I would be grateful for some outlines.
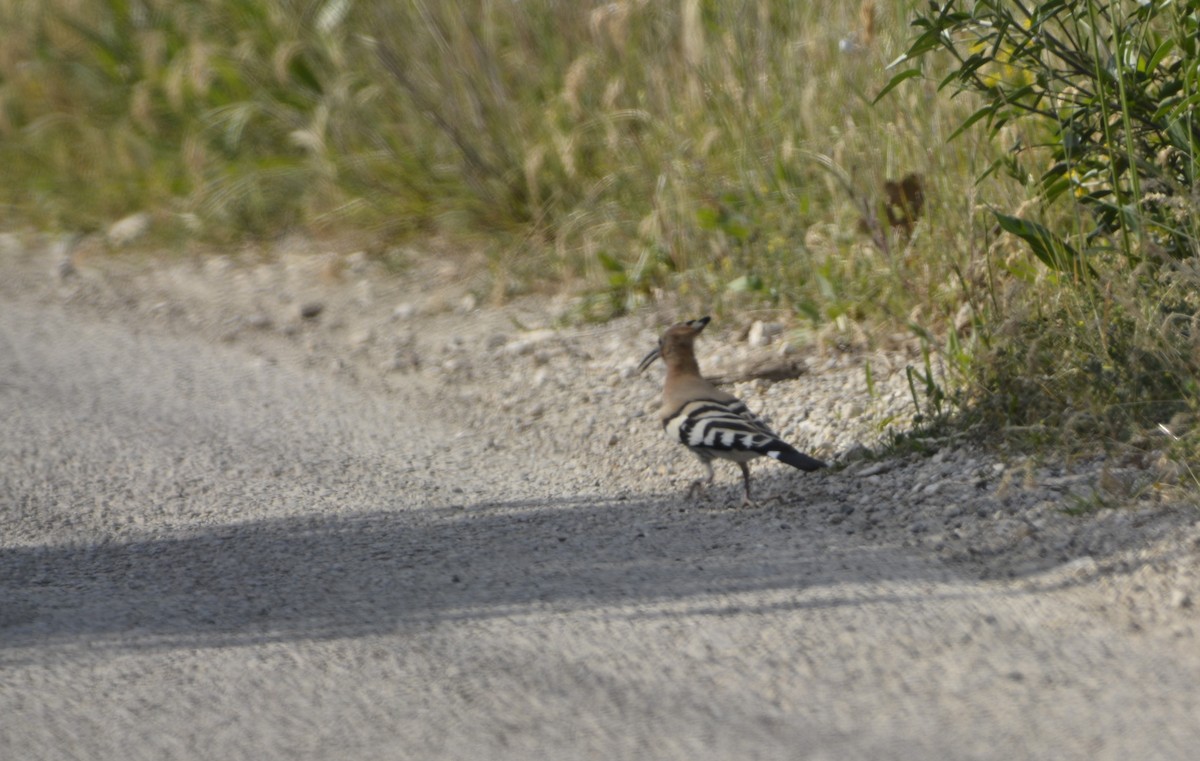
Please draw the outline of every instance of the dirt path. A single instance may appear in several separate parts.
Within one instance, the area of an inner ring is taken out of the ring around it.
[[[933,457],[862,463],[812,476],[757,466],[765,507],[738,511],[732,471],[709,501],[687,504],[681,487],[699,468],[667,446],[646,416],[656,379],[628,376],[656,318],[561,334],[525,331],[538,309],[480,310],[455,299],[439,310],[419,300],[430,288],[410,281],[385,292],[369,272],[328,282],[280,269],[150,268],[82,270],[56,281],[53,252],[10,253],[0,328],[0,756],[13,759],[728,759],[1191,759],[1200,754],[1200,653],[1195,606],[1200,539],[1194,508],[1151,501],[1075,519],[1052,507],[1079,474],[1029,471],[1047,483],[1021,484],[984,453],[956,449]],[[764,388],[754,405],[802,411],[786,427],[843,448],[856,431],[821,432],[849,385],[833,363],[789,391]],[[304,303],[323,305],[319,318],[299,317]]]

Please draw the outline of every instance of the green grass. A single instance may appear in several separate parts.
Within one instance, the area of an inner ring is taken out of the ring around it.
[[[0,0],[0,166],[0,224],[89,232],[134,211],[151,211],[160,242],[192,237],[218,244],[290,233],[368,235],[380,245],[414,239],[484,255],[497,299],[539,288],[580,293],[578,319],[607,319],[669,291],[683,307],[722,312],[764,308],[798,316],[820,340],[861,341],[911,327],[936,353],[940,376],[926,362],[912,371],[917,400],[929,418],[950,415],[991,430],[1039,428],[1052,440],[1127,441],[1173,415],[1194,409],[1197,355],[1194,187],[1139,187],[1105,160],[1081,161],[1042,175],[1069,134],[1062,125],[1024,119],[1012,107],[1040,72],[999,44],[955,93],[937,83],[964,63],[950,48],[922,56],[923,71],[874,102],[899,68],[886,67],[912,46],[914,14],[927,6],[896,0],[852,4],[690,0],[662,3],[468,0],[459,3],[268,0]],[[910,234],[888,223],[886,183],[912,173],[924,177],[924,205]],[[1187,87],[1175,104],[1166,163],[1179,168],[1196,159],[1179,128],[1194,113],[1195,78],[1180,72]],[[1111,117],[1101,140],[1132,165],[1141,158],[1132,128]],[[1066,251],[1087,258],[1087,283],[1060,265]],[[1189,18],[1183,10],[1164,34],[1187,46]],[[1153,243],[1170,245],[1169,264],[1147,269]],[[1116,102],[1128,106],[1139,93],[1116,77]],[[1198,447],[1186,435],[1175,446],[1188,459]],[[1095,195],[1107,175],[1118,199]],[[1141,5],[1080,5],[1084,12]],[[1105,26],[1093,24],[1093,44],[1102,45]],[[969,29],[953,38],[970,52]],[[1173,65],[1168,48],[1155,65]]]
[[[3,219],[91,231],[133,211],[152,210],[163,227],[182,222],[217,241],[274,235],[281,230],[367,229],[382,240],[440,235],[488,250],[501,295],[548,283],[600,289],[586,316],[604,318],[666,288],[729,307],[767,304],[827,324],[905,318],[915,308],[933,325],[957,308],[960,297],[946,272],[964,268],[985,242],[971,178],[996,157],[991,144],[972,135],[946,146],[943,139],[972,108],[917,86],[874,108],[870,105],[907,33],[904,4],[881,4],[875,37],[858,53],[839,53],[839,41],[864,32],[857,8],[800,4],[483,2],[321,3],[268,0],[0,0],[0,20],[13,43],[0,56],[0,153],[12,179],[0,193]],[[882,219],[883,182],[913,171],[927,177],[927,212],[910,245],[889,231],[859,232],[864,214]],[[1011,187],[994,199],[1006,206],[1017,200]]]

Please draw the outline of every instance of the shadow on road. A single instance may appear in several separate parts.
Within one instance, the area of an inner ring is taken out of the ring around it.
[[[482,503],[459,507],[415,510],[378,505],[351,515],[311,514],[293,518],[225,525],[181,536],[79,546],[44,546],[0,550],[0,655],[19,658],[20,649],[52,643],[153,647],[204,647],[257,642],[368,636],[418,626],[544,611],[592,611],[605,616],[727,615],[852,604],[903,603],[902,595],[955,597],[954,574],[930,555],[877,540],[867,541],[814,530],[803,505],[737,511],[724,505],[683,509],[677,500],[562,499],[535,503]],[[888,591],[894,581],[927,582],[895,592]],[[795,596],[744,594],[791,591]],[[1014,594],[1013,589],[996,587],[995,594]],[[1045,588],[1070,582],[1048,580]]]
[[[936,567],[923,562],[903,563],[904,552],[880,545],[814,547],[801,526],[788,524],[786,511],[680,510],[675,502],[564,500],[531,505],[491,503],[439,510],[372,510],[349,516],[321,515],[221,526],[203,533],[88,546],[47,546],[0,550],[0,650],[59,642],[135,641],[141,646],[203,646],[260,641],[360,636],[393,631],[408,625],[549,610],[598,609],[616,615],[657,615],[679,602],[712,616],[746,611],[743,602],[729,596],[756,590],[784,590],[931,573]]]

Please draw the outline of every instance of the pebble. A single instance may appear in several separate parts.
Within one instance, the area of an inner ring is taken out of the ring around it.
[[[781,323],[773,322],[764,322],[760,320],[752,324],[747,336],[747,342],[754,347],[764,347],[770,344],[774,338],[782,333],[784,327]]]
[[[1068,576],[1075,578],[1083,578],[1092,576],[1099,572],[1099,565],[1093,557],[1087,556],[1083,556],[1070,561],[1060,566],[1059,571]]]
[[[509,354],[520,356],[524,356],[532,353],[536,347],[536,343],[527,339],[520,339],[510,342],[504,347],[504,351]]]
[[[272,321],[269,316],[262,313],[253,313],[246,317],[244,322],[246,327],[257,330],[269,330],[272,326]]]
[[[860,442],[856,441],[840,456],[840,461],[845,462],[853,462],[862,460],[870,456],[872,453],[870,449]]]
[[[151,216],[145,212],[139,212],[125,217],[113,223],[107,230],[106,237],[110,245],[117,247],[122,247],[130,245],[147,233],[151,223]]]
[[[878,475],[891,471],[896,465],[895,461],[886,460],[882,460],[871,464],[854,474],[859,477],[866,477]]]
[[[839,404],[836,409],[837,417],[843,420],[848,420],[856,418],[863,414],[865,410],[864,406],[859,401],[847,401]]]
[[[468,314],[475,311],[478,306],[478,299],[472,294],[467,294],[461,298],[455,309],[456,313],[462,315]]]

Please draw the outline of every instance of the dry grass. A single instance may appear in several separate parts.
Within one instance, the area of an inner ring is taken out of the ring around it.
[[[932,324],[959,308],[949,272],[968,267],[983,245],[979,203],[1014,204],[1011,187],[979,199],[971,180],[993,157],[993,146],[971,134],[947,146],[943,139],[971,108],[916,86],[872,109],[870,100],[888,78],[883,65],[900,50],[907,34],[903,3],[844,5],[672,3],[390,3],[121,0],[0,0],[0,18],[13,40],[0,59],[0,149],[14,179],[0,198],[7,220],[89,231],[133,211],[152,210],[163,227],[223,241],[299,229],[366,228],[385,240],[408,236],[446,235],[489,248],[501,295],[540,282],[612,284],[588,310],[599,318],[667,287],[738,305],[751,302],[807,314],[816,321],[903,320],[915,310]],[[927,202],[910,239],[882,224],[885,182],[913,172],[925,177]]]
[[[1027,370],[1015,374],[1034,394],[1056,352],[1087,353],[1119,324],[1119,342],[1165,359],[1163,373],[1179,372],[1180,343],[1158,339],[1181,326],[1153,300],[1188,296],[1196,278],[1186,261],[1164,271],[1158,296],[1113,289],[1084,297],[1062,290],[1019,240],[1000,234],[990,210],[1026,212],[1034,192],[1002,171],[975,180],[1025,134],[1016,123],[993,137],[980,125],[946,140],[982,102],[969,93],[952,98],[929,81],[913,80],[871,105],[894,72],[885,69],[909,44],[910,3],[892,0],[855,4],[628,0],[580,4],[557,1],[372,2],[276,0],[0,0],[0,158],[8,180],[0,190],[0,222],[89,232],[134,211],[151,211],[160,237],[230,241],[291,232],[364,231],[381,243],[433,238],[486,255],[495,299],[537,287],[585,292],[577,317],[602,320],[664,292],[709,310],[766,309],[802,317],[818,331],[855,340],[913,325],[938,344],[964,401],[1024,405],[1012,372],[994,373],[999,357],[1019,355]],[[1046,350],[1041,328],[1065,322],[1095,327]],[[1118,401],[1049,396],[1059,411],[1081,403],[1093,417]],[[914,173],[921,181],[920,204],[888,185]]]

